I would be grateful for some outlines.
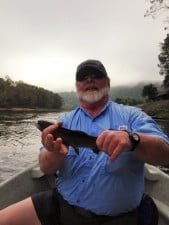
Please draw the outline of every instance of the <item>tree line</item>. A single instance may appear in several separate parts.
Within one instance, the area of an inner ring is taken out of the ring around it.
[[[162,85],[162,87],[164,91],[168,91],[169,89],[169,34],[167,34],[167,35],[163,42],[161,43],[160,44],[160,49],[161,51],[159,55],[158,56],[159,64],[157,65],[159,68],[159,74],[164,77]],[[143,88],[142,95],[143,97],[147,97],[150,100],[155,99],[155,98],[159,93],[159,91],[155,84],[154,86],[152,83],[147,85]]]
[[[47,109],[45,108],[52,109],[59,109],[62,107],[63,103],[63,99],[57,94],[43,88],[27,84],[22,81],[18,81],[16,82],[12,81],[8,75],[5,79],[1,78],[0,79],[0,107],[3,108],[21,107],[24,108],[42,108]]]
[[[166,36],[166,37],[162,43],[160,43],[160,54],[158,55],[159,63],[157,66],[159,67],[159,74],[163,76],[164,76],[163,84],[162,86],[163,90],[168,92],[169,88],[169,32]],[[150,16],[152,16],[152,18],[155,18],[163,13],[165,15],[164,19],[165,18],[164,22],[165,24],[164,30],[169,30],[169,16],[168,18],[169,8],[168,1],[162,0],[148,0],[149,4],[149,8],[147,9],[145,13],[145,17]],[[153,99],[158,95],[158,91],[157,87],[153,84],[148,84],[150,85],[145,86],[142,93],[143,97],[148,97],[146,98],[150,100]]]

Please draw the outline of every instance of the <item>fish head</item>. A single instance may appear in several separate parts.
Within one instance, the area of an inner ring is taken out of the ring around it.
[[[38,120],[36,124],[35,124],[37,128],[41,131],[42,131],[46,128],[51,125],[53,125],[53,123],[48,121],[42,120]]]

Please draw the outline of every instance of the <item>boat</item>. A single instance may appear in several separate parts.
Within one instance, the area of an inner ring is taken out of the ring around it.
[[[47,190],[54,187],[54,176],[45,175],[39,168],[38,164],[34,164],[27,168],[23,171],[17,174],[13,177],[5,181],[0,184],[0,209],[6,207],[11,204],[21,200],[35,193],[42,191]],[[169,225],[169,196],[168,192],[169,182],[169,175],[160,170],[160,168],[147,164],[146,163],[144,168],[145,180],[145,193],[152,197],[158,209],[159,215],[159,225]]]
[[[159,214],[159,221],[158,225],[169,225],[169,196],[168,192],[169,182],[169,175],[163,172],[160,168],[147,164],[145,164],[144,168],[145,188],[145,193],[146,193],[150,196],[151,196],[155,203],[157,207]]]

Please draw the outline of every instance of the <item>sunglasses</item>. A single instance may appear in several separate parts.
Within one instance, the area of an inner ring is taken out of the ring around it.
[[[84,81],[88,79],[88,78],[92,79],[96,79],[97,80],[101,79],[105,77],[106,76],[101,73],[96,73],[98,74],[94,73],[89,73],[85,74],[81,73],[83,74],[79,74],[77,78],[77,81]]]

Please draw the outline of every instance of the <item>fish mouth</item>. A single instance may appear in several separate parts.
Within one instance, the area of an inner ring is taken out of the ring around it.
[[[40,130],[40,125],[36,122],[34,123],[36,127]]]

